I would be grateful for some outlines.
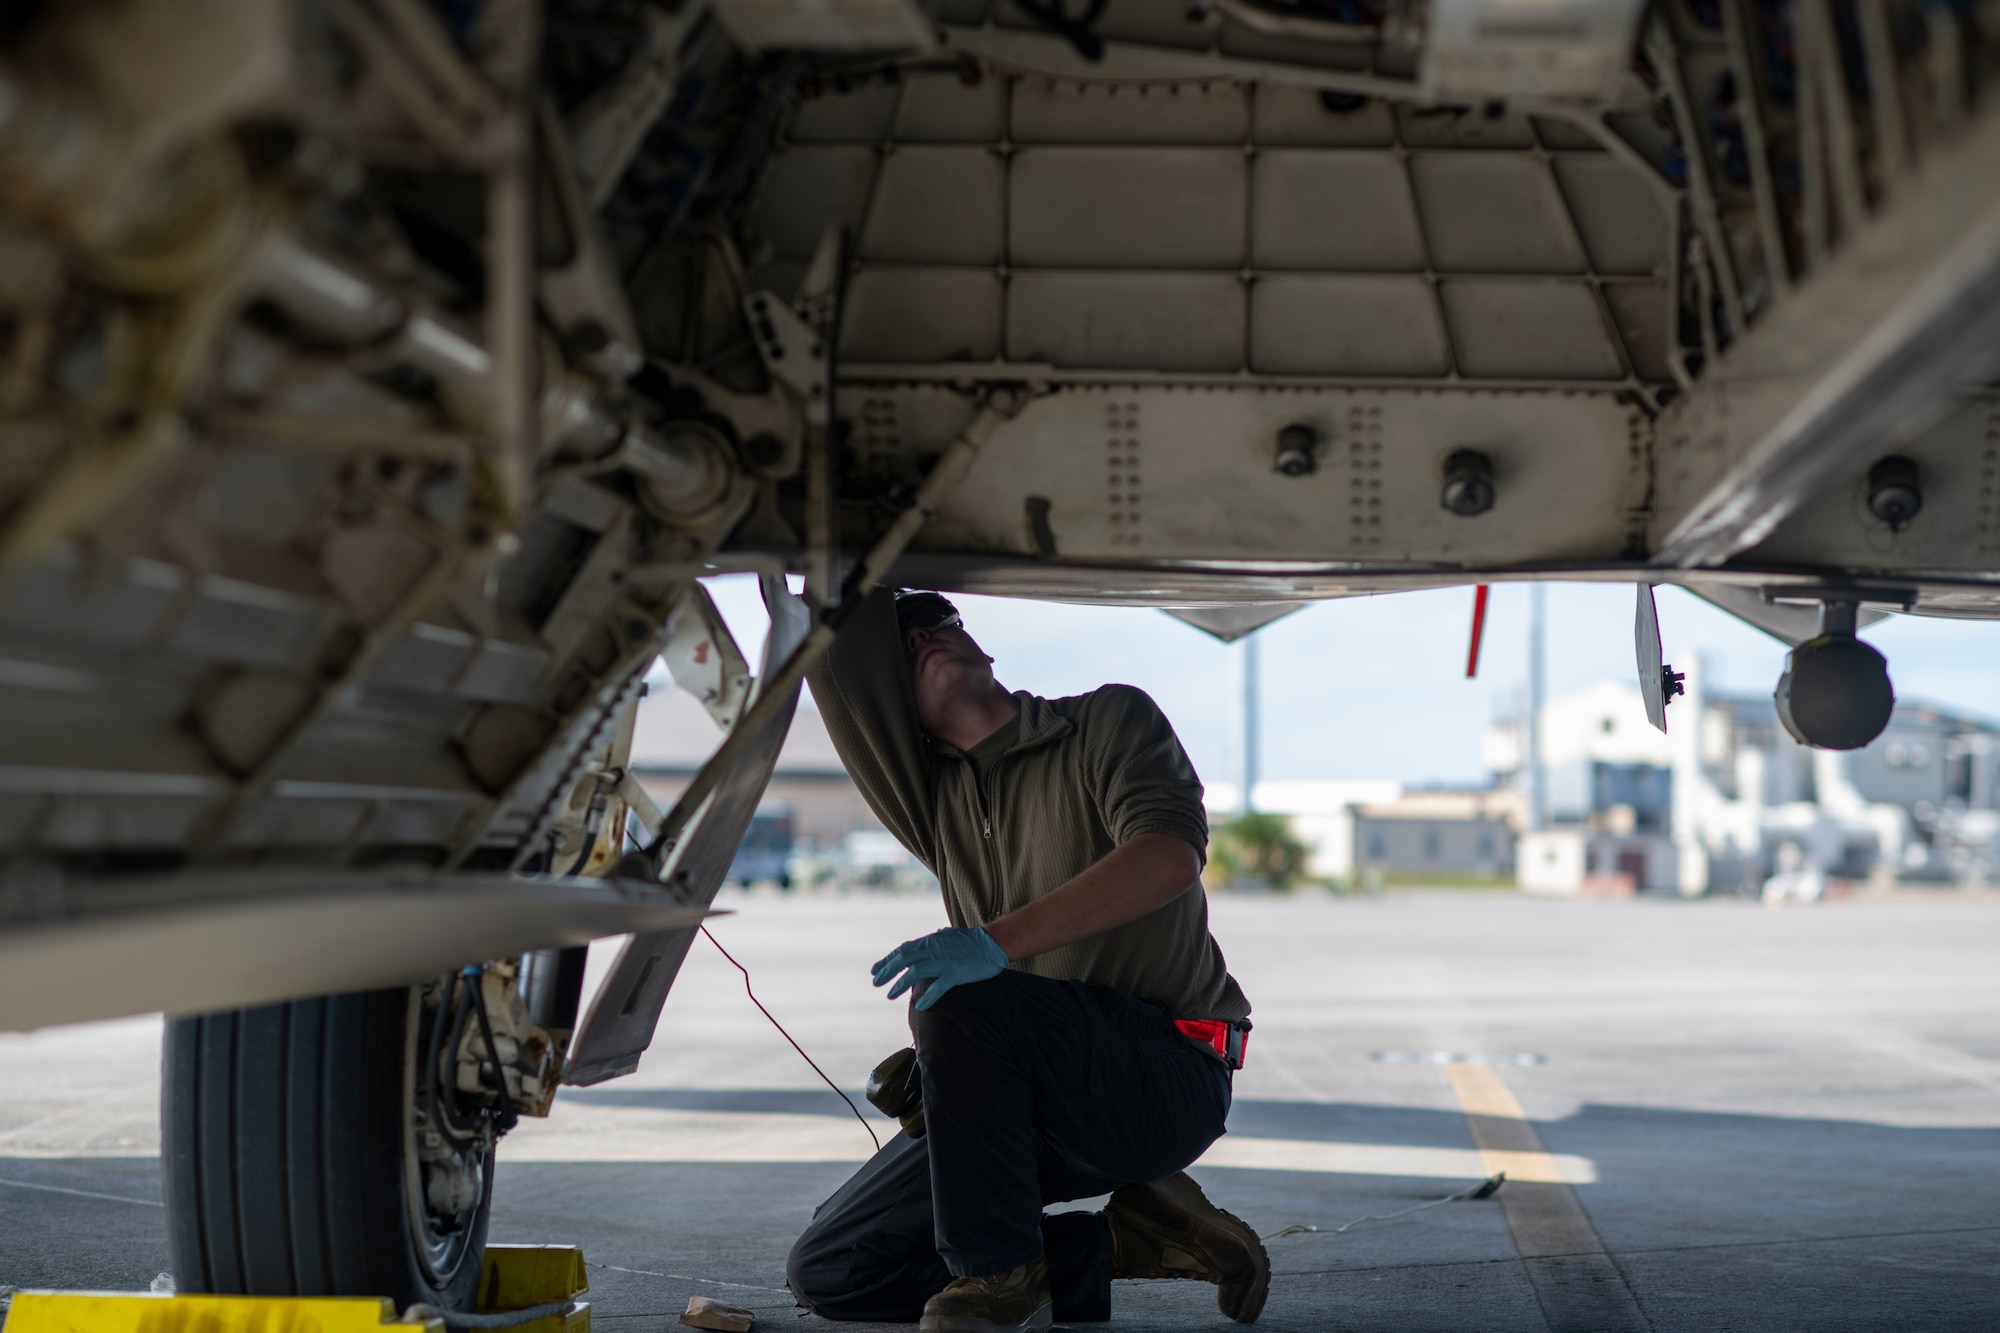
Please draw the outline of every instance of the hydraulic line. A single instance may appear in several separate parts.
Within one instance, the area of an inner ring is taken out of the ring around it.
[[[558,1301],[531,1306],[518,1310],[484,1313],[445,1309],[422,1304],[411,1306],[403,1313],[400,1322],[406,1324],[420,1324],[436,1319],[450,1329],[492,1330],[516,1327],[554,1316],[565,1315],[575,1308],[575,1301]]]
[[[260,294],[302,330],[336,342],[368,348],[373,358],[419,371],[437,383],[446,402],[468,412],[487,402],[492,363],[488,349],[465,327],[415,297],[401,298],[357,264],[313,246],[295,234],[279,234],[268,242],[257,286]],[[692,513],[707,507],[729,488],[729,461],[697,433],[680,431],[665,435],[605,408],[592,381],[549,358],[545,370],[540,416],[548,444],[576,444],[596,458],[614,459],[642,475],[651,494],[669,508]]]
[[[270,201],[245,184],[219,192],[203,170],[218,154],[188,153],[175,158],[134,160],[138,150],[79,89],[0,63],[0,195],[57,219],[111,276],[130,270],[149,294],[169,281],[194,285],[211,278],[218,255],[233,256],[262,231],[249,288],[310,336],[369,351],[378,361],[419,371],[435,383],[445,404],[471,428],[488,429],[495,405],[494,356],[485,342],[416,292],[400,293],[352,260],[310,243],[287,225],[272,226]],[[701,432],[679,431],[665,436],[606,404],[596,381],[566,367],[552,344],[544,342],[534,429],[544,447],[569,446],[594,463],[625,468],[640,478],[650,499],[671,516],[701,514],[729,495],[735,473],[730,460]],[[145,249],[130,251],[135,238],[180,234],[192,216],[210,243],[185,256],[172,246],[169,263]],[[134,189],[127,178],[137,172],[148,188]]]
[[[1327,17],[1312,16],[1301,10],[1262,3],[1258,0],[1208,0],[1201,8],[1211,9],[1229,23],[1259,35],[1276,38],[1346,44],[1372,44],[1381,41],[1382,31],[1378,24],[1347,22]]]
[[[518,1119],[505,1079],[505,1069],[500,1058],[483,992],[484,969],[480,967],[467,967],[463,974],[471,984],[472,1001],[493,1071],[494,1083],[500,1106],[499,1132],[504,1133],[511,1129]]]
[[[471,1002],[458,1003],[455,977],[453,1012],[448,1042],[443,1052],[451,1061],[449,1068],[455,1070],[457,1054],[462,1045],[466,1028],[472,1017]],[[446,1095],[440,1095],[437,1104],[442,1123],[454,1130],[471,1146],[477,1143],[478,1130],[476,1125],[462,1125],[453,1118],[449,1105],[450,1097],[447,1093],[456,1091],[456,1078],[448,1080]],[[444,1079],[443,1072],[437,1072],[437,1078]]]

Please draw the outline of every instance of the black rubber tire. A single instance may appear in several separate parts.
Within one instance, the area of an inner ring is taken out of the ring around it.
[[[440,1275],[420,1259],[405,1184],[406,1128],[410,1115],[405,1067],[411,991],[399,989],[324,997],[168,1023],[163,1051],[162,1118],[165,1191],[175,1278],[180,1291],[256,1295],[362,1295],[390,1297],[400,1309],[419,1302],[443,1308],[470,1308],[476,1295],[491,1202],[491,1169],[480,1204],[463,1232],[463,1252]]]

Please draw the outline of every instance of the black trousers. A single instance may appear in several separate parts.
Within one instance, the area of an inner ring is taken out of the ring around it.
[[[931,1010],[910,1013],[922,1081],[927,1133],[921,1140],[898,1135],[818,1209],[786,1265],[789,1285],[801,1304],[828,1319],[910,1322],[952,1277],[999,1273],[1046,1254],[1057,1321],[1109,1319],[1110,1233],[1101,1213],[1043,1215],[1046,1204],[1105,1194],[1125,1184],[1164,1178],[1192,1163],[1223,1131],[1232,1093],[1228,1068],[1180,1033],[1160,1010],[1106,986],[1052,980],[1010,970],[987,981],[954,987]]]

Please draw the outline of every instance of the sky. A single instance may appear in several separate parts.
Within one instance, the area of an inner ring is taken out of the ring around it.
[[[1479,676],[1464,678],[1474,590],[1402,593],[1315,603],[1259,631],[1262,779],[1391,778],[1409,785],[1483,783],[1480,738],[1490,722],[1521,710],[1527,694],[1530,590],[1524,585],[1500,585],[1492,590]],[[1205,782],[1238,783],[1242,768],[1244,644],[1225,645],[1153,608],[1098,608],[953,594],[969,631],[996,660],[995,676],[1007,686],[1051,697],[1085,692],[1109,681],[1137,685],[1162,705]],[[2000,623],[1893,616],[1861,633],[1887,656],[1896,695],[2000,722]],[[1635,682],[1632,585],[1550,584],[1547,592],[1546,689],[1552,699],[1605,679]],[[1665,655],[1678,671],[1699,660],[1708,690],[1769,697],[1784,666],[1784,644],[1676,588],[1661,587],[1657,597]],[[765,619],[753,576],[722,576],[705,581],[753,665],[762,642]]]

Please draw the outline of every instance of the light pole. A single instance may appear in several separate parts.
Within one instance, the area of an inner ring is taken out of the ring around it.
[[[1244,755],[1243,779],[1239,805],[1241,814],[1250,814],[1253,808],[1252,792],[1258,778],[1259,758],[1258,680],[1260,672],[1260,651],[1258,638],[1254,632],[1245,638],[1243,711]]]
[[[1541,582],[1531,584],[1529,691],[1526,750],[1530,787],[1529,795],[1528,826],[1531,831],[1540,831],[1546,823],[1546,783],[1542,757],[1540,719],[1544,704],[1545,675],[1544,638],[1546,607],[1546,588]]]

